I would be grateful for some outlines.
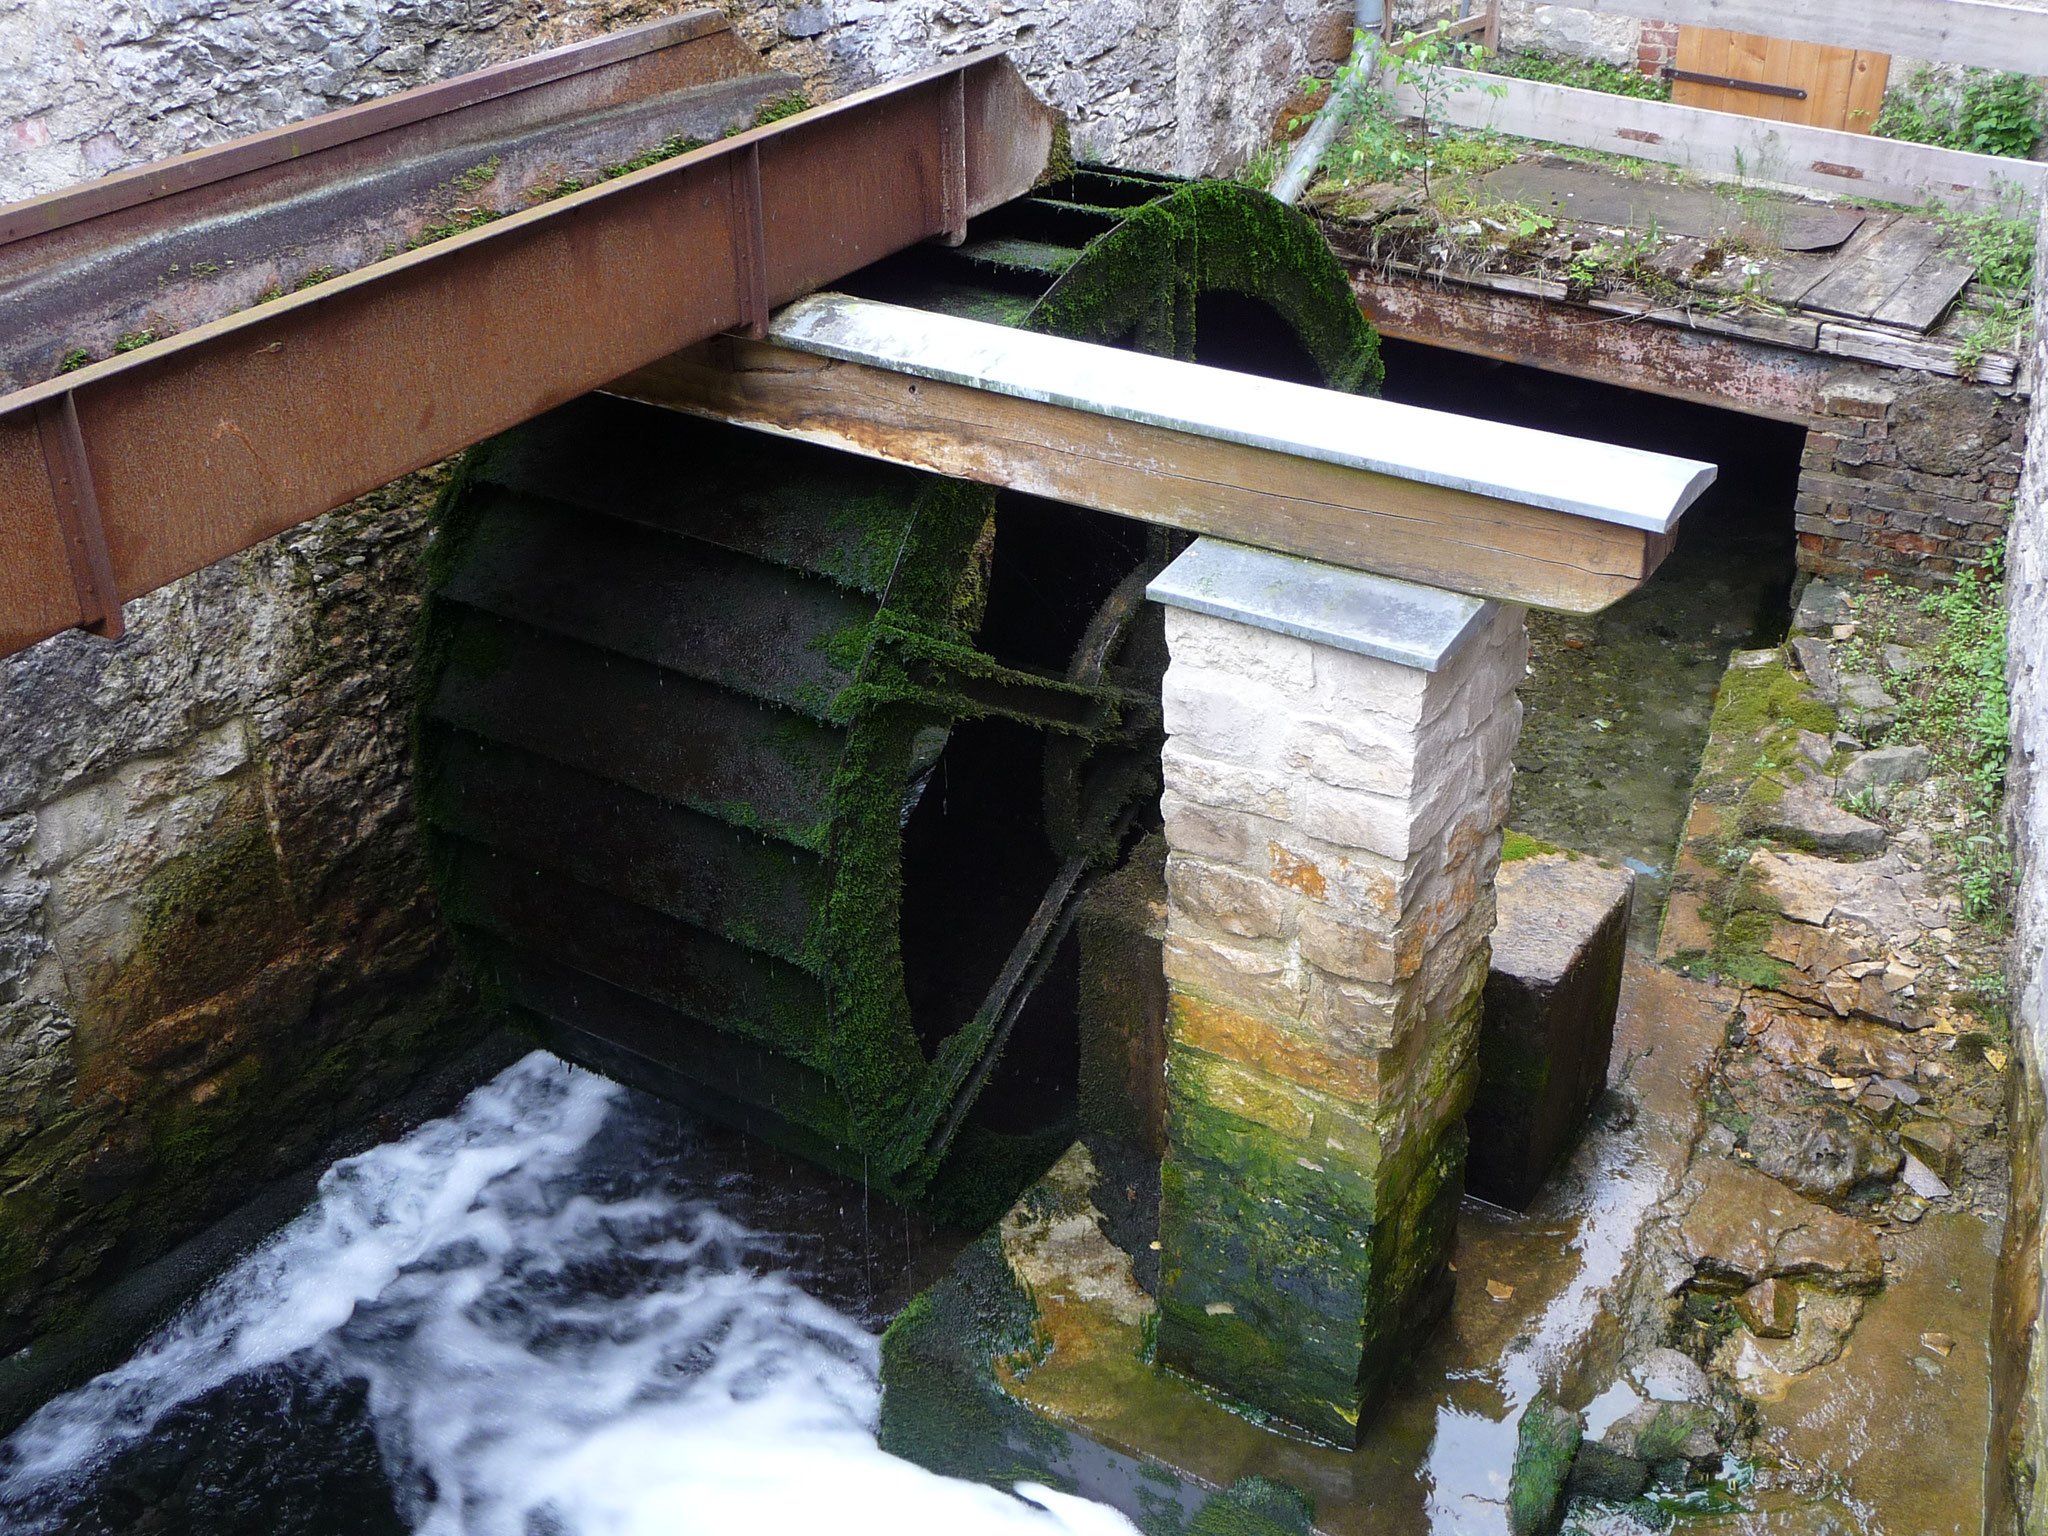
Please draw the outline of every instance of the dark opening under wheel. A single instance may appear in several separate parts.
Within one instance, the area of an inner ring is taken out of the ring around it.
[[[430,861],[444,910],[491,997],[564,1055],[683,1102],[907,1199],[948,1184],[955,1213],[1004,1202],[1065,1135],[978,1100],[1018,1039],[1089,869],[1112,862],[1134,818],[1156,814],[1163,633],[1143,584],[1175,552],[1163,534],[600,395],[580,399],[472,452],[447,496],[431,561],[417,743]],[[1334,260],[1306,221],[1255,194],[1088,171],[990,217],[996,233],[875,270],[874,283],[956,305],[990,270],[985,247],[1035,219],[1093,239],[1020,285],[1040,292],[1010,318],[1198,356],[1195,321],[1210,288],[1268,300],[1280,332],[1332,382],[1371,382],[1377,353]],[[1001,267],[989,303],[1018,298],[1018,273]]]

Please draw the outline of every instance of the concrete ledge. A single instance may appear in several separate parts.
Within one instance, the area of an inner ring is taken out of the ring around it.
[[[1208,538],[1200,538],[1148,585],[1147,596],[1154,601],[1435,673],[1499,608],[1491,601]]]

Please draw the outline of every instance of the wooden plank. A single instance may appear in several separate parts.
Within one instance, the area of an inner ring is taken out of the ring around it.
[[[1818,342],[1821,353],[1878,363],[1885,366],[1912,368],[1954,377],[1964,376],[1952,343],[1830,322],[1820,325]],[[2009,354],[1993,352],[1984,355],[1968,378],[2000,388],[2012,385],[2017,377],[2019,359]]]
[[[1790,251],[1826,250],[1843,244],[1868,218],[1864,210],[1805,204],[1773,205],[1768,228],[1759,227],[1746,206],[1720,190],[1624,176],[1602,167],[1559,162],[1555,156],[1503,166],[1479,178],[1477,186],[1503,202],[1517,203],[1564,220],[1641,229],[1655,228],[1662,233],[1723,240],[1741,231],[1757,243],[1771,243]]]
[[[1797,191],[1916,204],[1937,201],[1959,209],[2001,206],[2019,197],[2036,198],[2048,177],[2048,164],[1977,154],[1794,124],[1771,123],[1717,112],[1469,71],[1445,71],[1446,90],[1437,116],[1452,125],[1685,166],[1705,176]],[[1382,78],[1403,114],[1420,116],[1420,102],[1413,88]]]
[[[1830,273],[1803,296],[1802,307],[1855,319],[1872,319],[1909,284],[1926,263],[1941,257],[1949,237],[1941,227],[1919,219],[1898,219],[1857,250],[1845,254]],[[1969,274],[1966,268],[1961,281],[1966,282]]]
[[[1758,35],[1705,27],[1681,27],[1675,64],[1679,71],[1718,76],[1805,91],[1803,97],[1675,79],[1671,99],[1676,104],[1757,118],[1842,130],[1847,129],[1859,58],[1889,65],[1882,55],[1859,55],[1855,49],[1789,39],[1778,34]],[[1867,132],[1874,115],[1858,131]]]
[[[1581,613],[1598,611],[1641,584],[1661,559],[1670,536],[1114,418],[735,338],[722,338],[679,353],[608,385],[610,392],[876,458],[1300,556],[1479,595]]]
[[[1771,36],[2025,74],[2048,75],[2048,12],[1998,0],[1800,0],[1796,5],[1780,0],[1661,0],[1653,9],[1664,21]],[[1643,15],[1643,0],[1562,0],[1569,8],[1628,17]]]
[[[1388,336],[1752,414],[1805,426],[1819,409],[1822,386],[1835,364],[1825,356],[1736,335],[1706,336],[1680,324],[1628,324],[1578,306],[1537,303],[1475,287],[1393,280],[1354,268],[1352,279],[1365,313]]]
[[[1867,135],[1873,131],[1881,111],[1891,63],[1890,54],[1860,48],[1855,55],[1843,127],[1846,132]]]
[[[1952,254],[1940,253],[1927,258],[1871,317],[1880,323],[1905,327],[1925,333],[1936,325],[1975,275],[1975,264]]]

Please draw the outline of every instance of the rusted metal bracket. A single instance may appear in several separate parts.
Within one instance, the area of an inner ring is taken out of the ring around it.
[[[968,216],[967,138],[965,81],[956,75],[939,94],[939,126],[938,139],[942,176],[941,184],[942,204],[940,219],[942,244],[957,247],[965,242]]]
[[[37,403],[35,415],[55,513],[84,628],[111,640],[124,634],[122,607],[116,588],[74,397],[69,392]]]
[[[735,331],[755,340],[765,337],[770,308],[767,281],[767,257],[759,146],[755,144],[728,161],[737,299],[742,320]]]
[[[922,240],[960,235],[968,218],[1028,192],[1048,163],[1055,121],[1002,54],[986,52],[713,143],[0,397],[0,656],[79,623],[112,623],[120,600],[140,595],[687,346],[736,326],[760,326],[770,309]],[[95,606],[84,599],[42,445],[45,404],[68,411],[92,464],[107,577],[92,576]]]
[[[1715,75],[1679,69],[1666,64],[1660,72],[1667,81],[1682,81],[1719,88],[1739,90],[1797,100],[1807,100],[1808,92],[1804,89],[1781,84]]]

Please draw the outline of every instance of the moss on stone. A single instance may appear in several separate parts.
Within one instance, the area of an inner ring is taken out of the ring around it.
[[[1558,1523],[1563,1488],[1583,1436],[1579,1418],[1546,1398],[1537,1397],[1524,1412],[1518,1430],[1516,1454],[1512,1468],[1507,1503],[1507,1520],[1511,1536],[1546,1536]]]

